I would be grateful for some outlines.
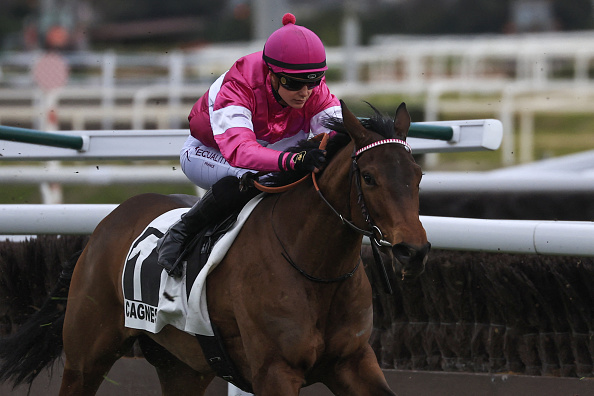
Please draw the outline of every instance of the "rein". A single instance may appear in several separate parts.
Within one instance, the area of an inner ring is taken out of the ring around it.
[[[340,282],[349,278],[354,275],[360,264],[361,260],[359,259],[355,267],[351,271],[340,276],[335,278],[320,278],[309,274],[302,269],[291,259],[289,254],[285,246],[278,235],[277,231],[274,225],[274,211],[278,202],[280,195],[278,195],[272,209],[271,216],[271,222],[275,237],[276,237],[283,251],[282,255],[285,260],[295,269],[308,280],[320,283],[331,283]]]
[[[254,187],[263,192],[270,193],[279,193],[284,192],[298,185],[309,178],[310,174],[307,174],[300,179],[292,183],[283,186],[271,187],[263,185],[253,178],[252,182]],[[329,138],[329,134],[325,133],[314,136],[311,140],[320,140],[319,149],[324,150],[327,144]],[[255,174],[255,178],[268,173],[270,172],[260,172]],[[311,173],[313,176],[314,172]]]

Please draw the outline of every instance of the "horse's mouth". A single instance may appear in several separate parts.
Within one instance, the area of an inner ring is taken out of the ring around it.
[[[428,259],[428,255],[423,258],[422,263],[417,263],[413,265],[403,265],[401,271],[401,281],[414,280],[424,272],[426,263]]]
[[[431,247],[430,243],[428,243],[419,248],[403,243],[392,246],[392,251],[394,258],[401,266],[401,280],[412,280],[416,278],[424,272],[426,264],[428,260],[428,254]]]

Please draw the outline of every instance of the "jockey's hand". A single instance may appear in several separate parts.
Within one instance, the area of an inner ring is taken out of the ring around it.
[[[258,181],[258,174],[250,172],[246,172],[241,176],[239,184],[239,188],[241,192],[245,192],[246,191],[250,188],[254,186],[254,181]]]
[[[311,172],[318,172],[325,163],[326,161],[325,155],[327,151],[318,149],[311,149],[294,154],[291,161],[293,165],[293,169],[306,171]]]

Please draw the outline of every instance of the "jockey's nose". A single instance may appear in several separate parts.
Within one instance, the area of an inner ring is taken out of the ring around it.
[[[309,96],[309,87],[308,89],[307,85],[303,85],[301,89],[298,92],[299,95],[303,97],[305,97]]]

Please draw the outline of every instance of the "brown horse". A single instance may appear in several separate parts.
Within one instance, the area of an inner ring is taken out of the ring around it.
[[[208,277],[207,296],[211,321],[218,327],[230,358],[258,396],[281,395],[298,395],[301,387],[321,381],[336,395],[395,395],[387,383],[368,342],[372,328],[372,301],[371,286],[364,271],[358,269],[363,231],[400,267],[404,276],[415,276],[422,272],[430,246],[418,217],[421,169],[415,162],[405,141],[411,119],[404,104],[399,107],[394,120],[377,115],[361,123],[342,102],[344,122],[333,126],[338,132],[328,145],[328,164],[313,183],[311,179],[284,193],[267,195],[254,210],[223,260]],[[130,245],[153,219],[165,212],[189,204],[178,197],[146,194],[128,199],[98,225],[75,265],[71,280],[65,274],[47,304],[39,312],[38,325],[26,326],[12,338],[0,341],[0,378],[18,383],[32,380],[39,371],[59,355],[62,339],[65,363],[60,395],[93,395],[116,360],[128,351],[136,339],[143,340],[145,357],[156,367],[164,395],[201,395],[215,376],[195,336],[167,325],[157,335],[124,327],[122,269]],[[59,299],[70,287],[65,316]],[[45,345],[50,343],[51,356],[44,356]]]

